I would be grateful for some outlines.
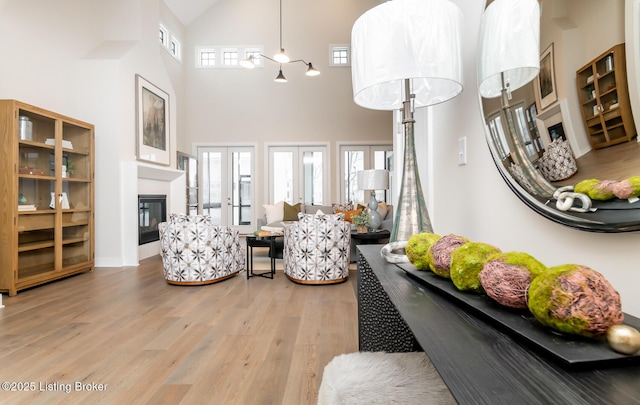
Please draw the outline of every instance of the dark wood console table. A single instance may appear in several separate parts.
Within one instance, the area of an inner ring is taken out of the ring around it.
[[[580,404],[640,404],[640,365],[583,370],[570,370],[530,348],[439,294],[409,277],[395,265],[387,263],[380,255],[380,245],[359,246],[358,275],[359,346],[361,351],[380,351],[395,352],[424,350],[459,404]]]

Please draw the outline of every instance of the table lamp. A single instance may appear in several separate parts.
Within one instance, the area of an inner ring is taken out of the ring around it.
[[[451,99],[462,91],[462,76],[460,38],[459,32],[461,13],[458,7],[449,0],[392,0],[375,7],[364,13],[355,23],[352,30],[352,78],[354,102],[362,107],[379,110],[403,110],[404,150],[401,184],[389,246],[382,252],[391,252],[396,248],[402,248],[413,234],[421,232],[433,232],[420,182],[415,152],[413,108],[434,105]],[[406,255],[384,255],[388,262],[406,262]]]
[[[481,96],[487,98],[501,97],[501,103],[507,127],[505,133],[512,144],[512,158],[519,166],[531,187],[531,191],[541,196],[551,197],[555,189],[538,171],[527,156],[523,143],[518,135],[510,106],[511,92],[529,83],[538,75],[540,68],[539,44],[540,32],[540,8],[537,0],[494,0],[483,13],[481,25],[480,58],[478,71],[479,79],[479,91]]]
[[[378,204],[375,194],[377,190],[385,190],[389,188],[389,172],[386,170],[363,170],[357,172],[357,179],[358,189],[363,190],[371,190],[370,199],[368,204],[370,211],[370,228],[374,230],[380,228],[382,221],[381,215],[377,212]]]

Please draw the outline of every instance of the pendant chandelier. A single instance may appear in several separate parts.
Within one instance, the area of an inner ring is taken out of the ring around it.
[[[306,76],[316,76],[320,74],[320,71],[313,67],[312,63],[301,59],[292,60],[286,55],[282,40],[282,0],[279,1],[280,6],[279,11],[279,28],[280,48],[278,53],[271,58],[262,54],[259,55],[260,58],[279,64],[279,71],[277,76],[273,81],[286,84],[287,80],[283,73],[282,68],[283,64],[295,63],[297,62],[305,64],[307,67]],[[255,68],[255,57],[252,55],[240,62],[240,65],[250,69]]]

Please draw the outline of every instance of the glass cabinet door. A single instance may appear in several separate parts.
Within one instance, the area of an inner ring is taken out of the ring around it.
[[[92,129],[75,123],[63,122],[62,138],[60,162],[57,166],[60,170],[59,182],[61,186],[56,198],[56,207],[61,216],[61,237],[62,261],[61,266],[64,268],[91,261],[93,256],[91,238],[92,231],[91,224],[93,190],[92,155],[93,143]]]
[[[50,206],[52,195],[56,193],[55,148],[55,120],[29,111],[19,110],[18,173],[17,177],[18,189],[17,203],[18,209],[17,227],[18,233],[18,254],[17,279],[23,279],[52,271],[55,267],[55,235],[56,213]]]

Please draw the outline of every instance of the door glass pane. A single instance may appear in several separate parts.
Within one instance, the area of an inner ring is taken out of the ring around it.
[[[323,205],[323,153],[316,151],[305,151],[303,154],[303,184],[304,190],[303,203],[306,205]]]
[[[273,154],[273,202],[285,201],[291,204],[293,203],[293,152],[285,151],[274,151]]]
[[[232,214],[232,225],[249,225],[251,221],[251,153],[247,152],[233,152],[231,157],[232,163],[232,198],[231,202]]]
[[[515,115],[516,113],[518,131],[522,142],[525,148],[527,154],[530,160],[534,161],[537,157],[535,149],[531,140],[524,115],[524,108],[520,106],[515,109]]]
[[[203,214],[210,215],[214,224],[221,225],[221,191],[222,181],[221,177],[222,169],[221,164],[223,155],[219,152],[205,152],[202,154],[203,158],[203,182]]]
[[[510,150],[508,141],[507,141],[503,126],[501,117],[498,114],[493,121],[496,134],[493,141],[500,145],[503,152],[504,158],[510,154]]]
[[[393,161],[392,162],[393,150],[375,150],[373,153],[374,165],[374,169],[379,170],[385,170],[392,171],[392,167]],[[392,179],[390,177],[389,189],[385,190],[376,190],[376,200],[380,202],[384,201],[385,202],[390,203],[392,185],[391,181]]]
[[[364,196],[363,191],[357,189],[357,177],[356,175],[357,171],[364,170],[364,151],[349,150],[344,153],[344,164],[345,172],[344,174],[345,194],[347,201],[354,202],[364,202]]]

